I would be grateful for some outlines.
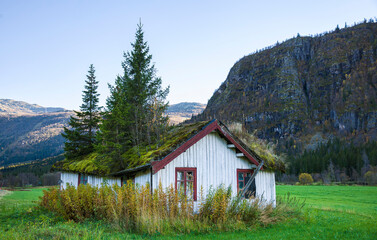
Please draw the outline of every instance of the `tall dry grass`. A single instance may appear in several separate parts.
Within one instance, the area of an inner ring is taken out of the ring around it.
[[[206,195],[201,188],[199,200],[196,207],[193,200],[175,190],[173,186],[163,189],[161,184],[151,193],[149,185],[143,186],[135,186],[131,181],[121,187],[117,185],[112,186],[104,185],[100,187],[88,185],[80,185],[76,188],[69,185],[64,189],[52,188],[44,192],[39,205],[44,208],[56,213],[68,220],[73,220],[78,222],[90,219],[100,219],[110,222],[116,229],[146,234],[163,233],[178,233],[205,232],[215,230],[237,230],[246,229],[255,225],[260,225],[264,226],[282,220],[287,217],[285,213],[289,207],[288,205],[275,208],[270,204],[261,203],[258,199],[250,200],[231,196],[231,188],[220,187],[210,190]]]

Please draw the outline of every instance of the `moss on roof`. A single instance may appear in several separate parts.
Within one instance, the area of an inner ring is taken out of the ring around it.
[[[158,160],[162,159],[195,135],[210,123],[210,121],[205,121],[188,124],[181,124],[171,127],[161,142],[161,144],[156,143],[150,146],[139,149],[140,157],[136,147],[130,149],[122,155],[123,160],[128,169],[144,165],[152,161]],[[52,168],[56,171],[78,172],[83,173],[103,176],[125,169],[121,169],[120,165],[114,165],[112,159],[107,155],[96,153],[91,154],[74,159],[65,159],[62,161],[55,163]]]
[[[65,159],[61,161],[57,162],[52,166],[52,170],[57,171],[65,171],[70,172],[90,174],[97,175],[106,175],[111,172],[110,165],[111,159],[107,158],[103,155],[101,155],[95,152],[84,156],[72,159]]]
[[[249,133],[243,128],[241,123],[229,123],[229,129],[233,136],[244,144],[251,150],[252,154],[257,156],[260,159],[264,161],[264,168],[265,170],[285,172],[286,166],[284,161],[285,155],[279,155],[275,153],[275,145],[271,143],[267,143],[263,140],[258,138],[254,135]]]
[[[212,121],[204,121],[188,124],[183,124],[172,126],[163,139],[162,144],[155,144],[145,147],[139,149],[140,155],[139,155],[136,147],[130,149],[122,155],[123,162],[127,167],[123,170],[119,164],[114,164],[114,162],[109,155],[94,153],[74,159],[65,159],[62,161],[55,163],[52,168],[56,171],[63,171],[89,174],[103,176],[120,171],[137,167],[147,164],[153,161],[161,160],[203,129]],[[244,146],[246,146],[248,151],[259,160],[260,159],[264,160],[265,164],[264,165],[265,169],[273,171],[277,170],[285,172],[285,165],[281,157],[276,155],[271,147],[260,140],[251,134],[249,134],[242,130],[239,124],[231,124],[229,128],[232,136],[239,141]]]

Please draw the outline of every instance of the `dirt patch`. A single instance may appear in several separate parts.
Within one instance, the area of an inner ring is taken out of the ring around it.
[[[29,189],[9,189],[6,191],[32,191]]]
[[[10,191],[4,190],[0,190],[0,199],[4,196],[11,193]]]

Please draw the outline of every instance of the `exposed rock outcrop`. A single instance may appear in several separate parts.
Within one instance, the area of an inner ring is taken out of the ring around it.
[[[358,25],[314,37],[298,37],[291,39],[267,49],[244,57],[233,66],[226,79],[210,99],[204,112],[192,120],[203,120],[215,117],[223,121],[237,121],[244,122],[250,131],[257,130],[258,137],[284,142],[292,138],[301,146],[300,151],[310,141],[311,137],[319,132],[325,137],[331,135],[343,138],[357,136],[364,141],[377,136],[373,133],[377,126],[377,23],[363,23]]]

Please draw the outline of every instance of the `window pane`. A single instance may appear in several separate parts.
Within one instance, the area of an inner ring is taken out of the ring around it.
[[[193,195],[193,189],[194,191],[193,186],[193,182],[187,182],[187,191],[186,191],[188,199],[192,199]]]
[[[246,185],[248,181],[249,181],[251,177],[249,174],[246,178],[245,176],[245,180],[244,182]]]
[[[243,173],[239,173],[238,175],[238,179],[241,181],[245,180],[244,179],[243,177],[244,177]]]
[[[242,182],[243,181],[239,182],[239,187],[240,191],[244,186],[244,183]]]
[[[251,173],[247,173],[247,177],[251,177]]]
[[[193,172],[187,172],[186,179],[190,181],[193,181],[194,179]]]
[[[184,180],[184,172],[177,172],[177,180]]]
[[[177,182],[177,189],[178,193],[180,193],[181,195],[181,193],[185,194],[184,187],[184,182]]]

